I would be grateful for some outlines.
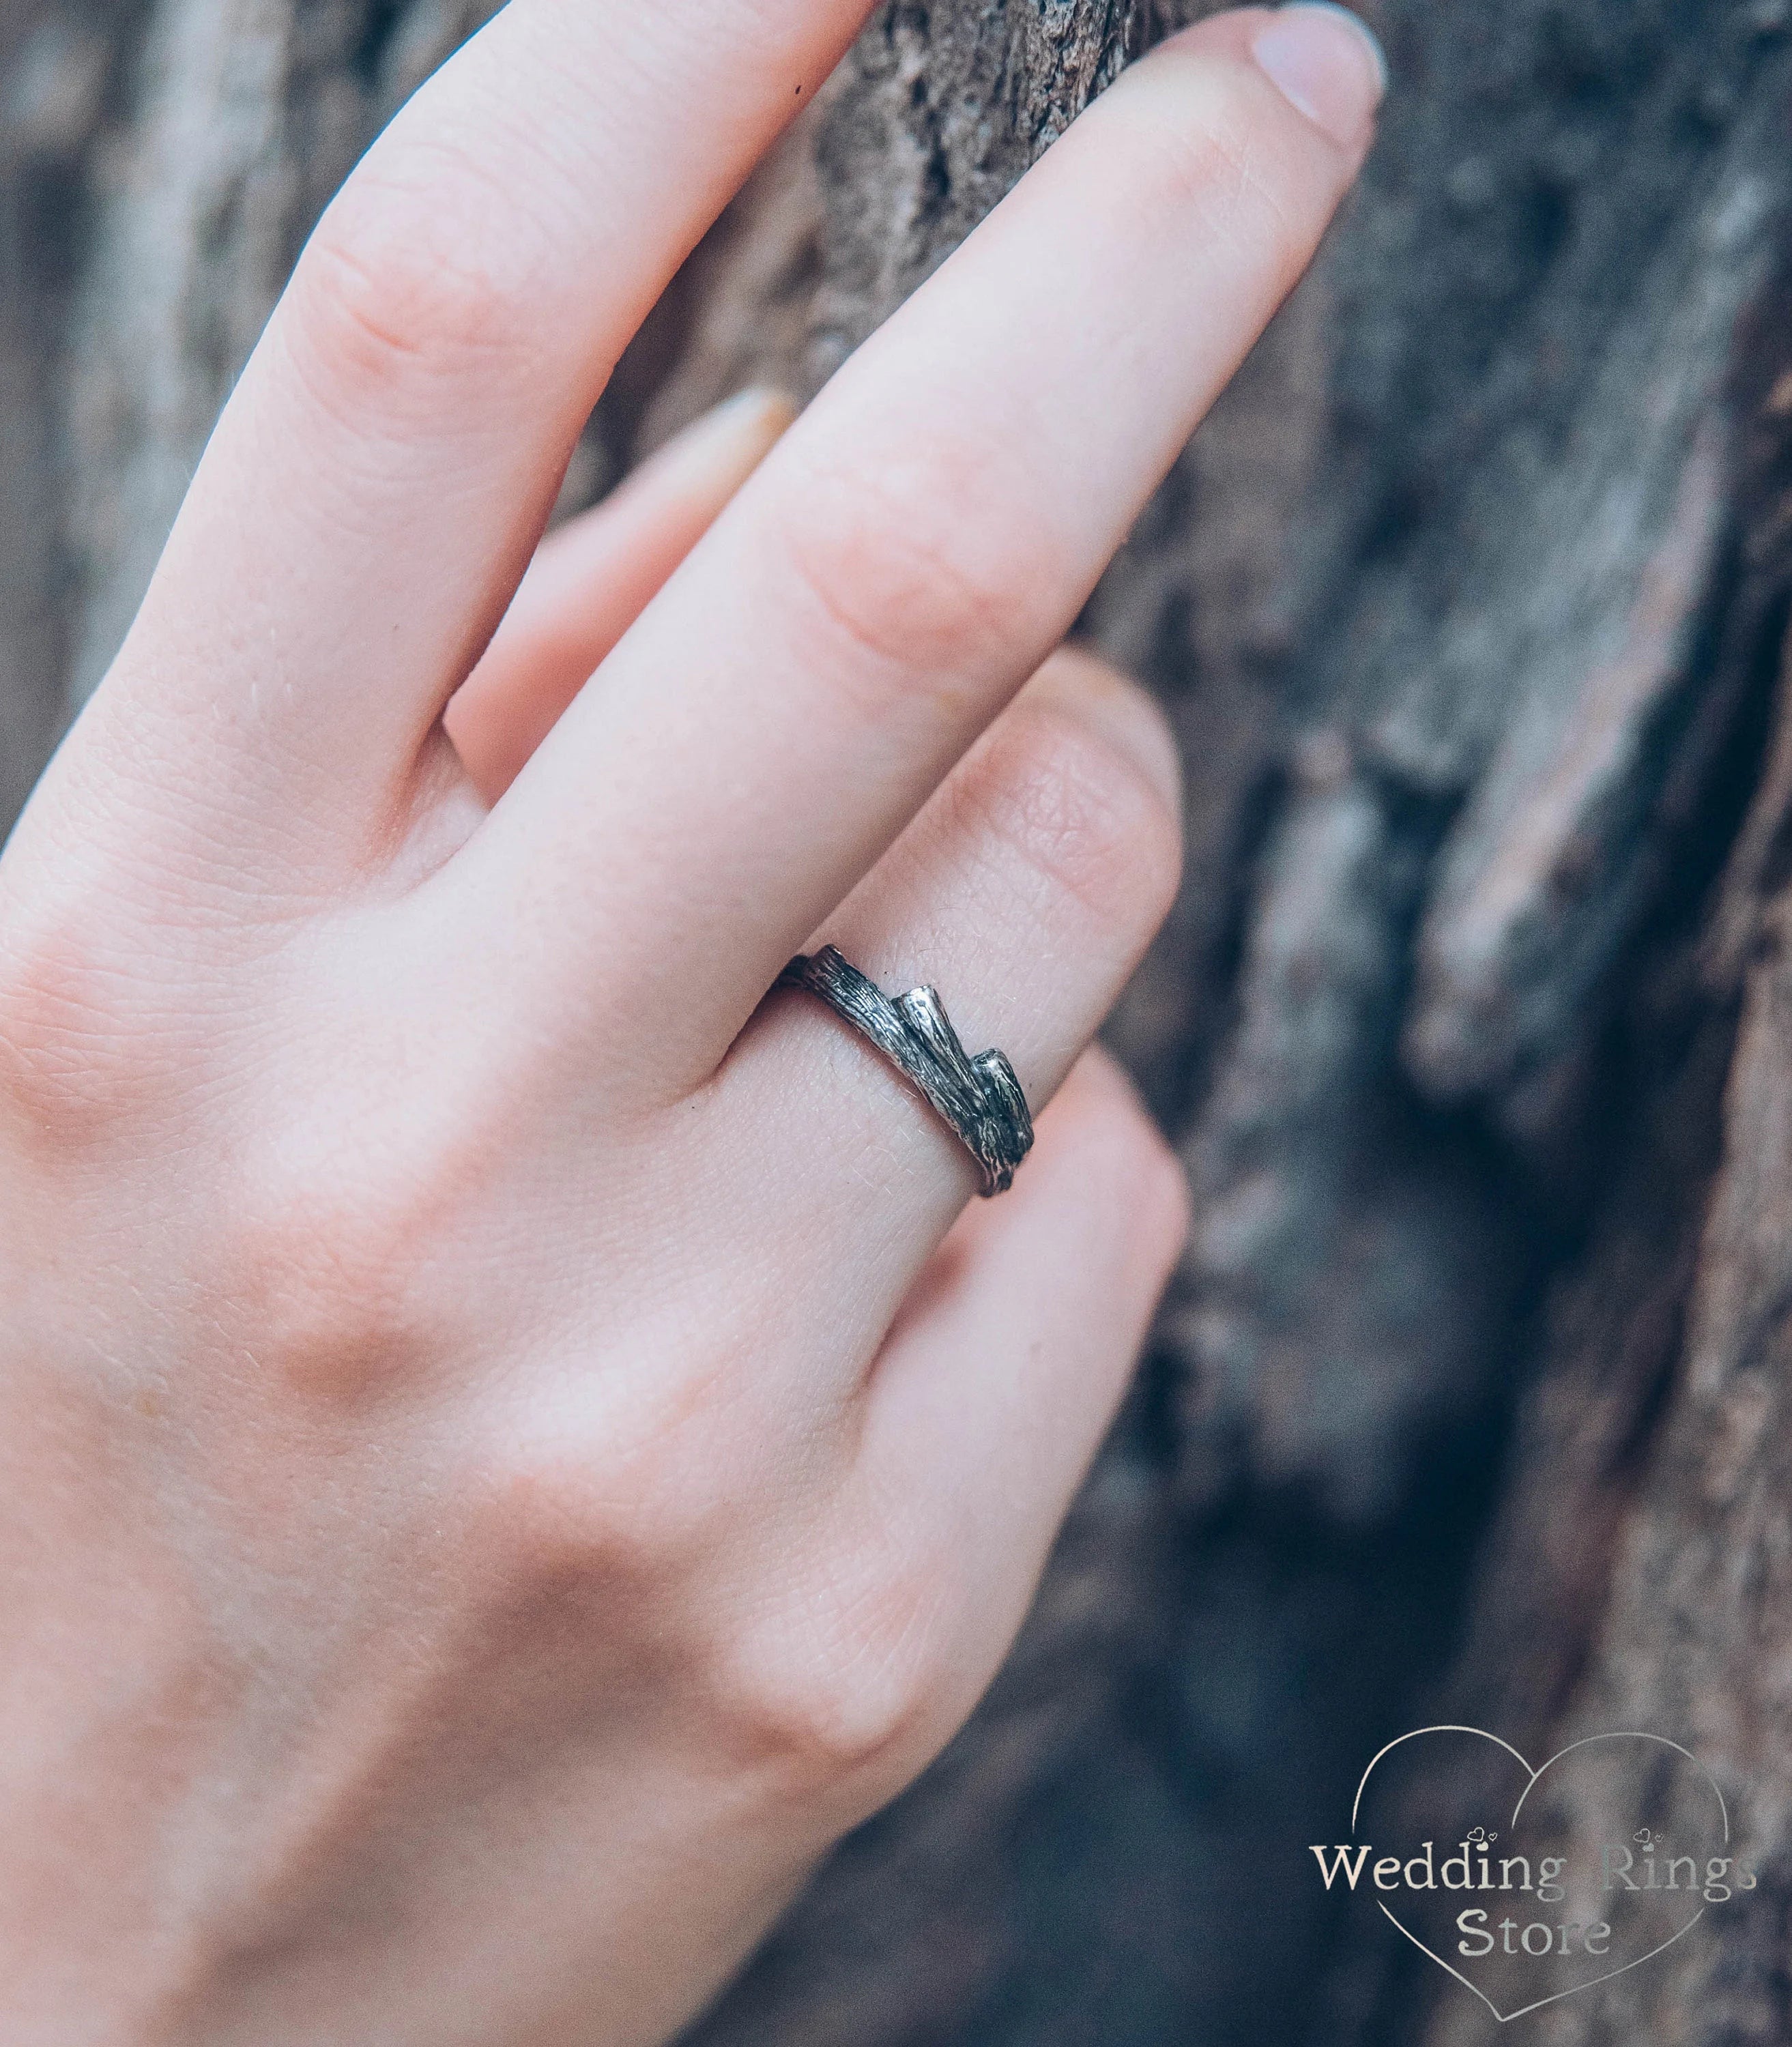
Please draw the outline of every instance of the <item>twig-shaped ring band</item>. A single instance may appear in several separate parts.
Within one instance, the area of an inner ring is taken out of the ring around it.
[[[976,1159],[982,1174],[981,1194],[987,1198],[1006,1191],[1033,1143],[1034,1129],[1025,1095],[1010,1061],[998,1050],[968,1056],[934,989],[922,988],[892,1000],[830,946],[813,957],[799,957],[785,969],[779,985],[802,988],[819,998],[878,1049],[911,1081]]]

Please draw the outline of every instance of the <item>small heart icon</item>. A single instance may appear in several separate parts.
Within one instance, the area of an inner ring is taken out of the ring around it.
[[[1398,1930],[1506,2022],[1639,1966],[1686,1936],[1713,1907],[1755,1882],[1729,1855],[1729,1813],[1714,1778],[1692,1752],[1662,1736],[1625,1731],[1584,1738],[1535,1766],[1510,1744],[1481,1729],[1455,1726],[1422,1728],[1388,1743],[1370,1763],[1357,1790],[1349,1848],[1314,1849],[1328,1885],[1368,1893]],[[1423,1817],[1461,1813],[1473,1806],[1472,1826]]]

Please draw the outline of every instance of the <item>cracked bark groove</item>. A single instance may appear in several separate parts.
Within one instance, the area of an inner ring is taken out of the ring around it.
[[[1726,1929],[1532,2022],[1548,2042],[1763,2042],[1791,2034],[1792,1688],[1782,1674],[1791,1612],[1792,736],[1781,665],[1792,584],[1792,7],[1784,0],[1378,0],[1397,81],[1378,156],[1321,263],[1180,465],[1090,609],[1088,630],[1159,689],[1186,744],[1190,883],[1113,1032],[1189,1160],[1201,1221],[1136,1401],[1078,1510],[1022,1644],[984,1712],[920,1787],[845,1846],[693,2041],[854,2047],[1268,2041],[1454,2045],[1484,2021],[1434,1971],[1321,1894],[1304,1844],[1333,1838],[1366,1756],[1422,1718],[1471,1720],[1537,1753],[1610,1724],[1645,1726],[1696,1747],[1719,1775],[1763,1878]],[[490,10],[481,0],[0,0],[0,813],[10,815],[122,631],[209,424],[314,215],[387,110]],[[896,0],[699,253],[620,373],[567,483],[575,504],[699,408],[756,376],[812,391],[1128,60],[1181,17],[1155,0]]]

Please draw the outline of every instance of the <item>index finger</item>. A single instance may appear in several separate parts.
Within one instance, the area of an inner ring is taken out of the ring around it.
[[[180,794],[196,838],[246,865],[265,849],[284,876],[305,846],[335,867],[393,842],[444,702],[473,666],[524,569],[577,439],[617,359],[682,261],[846,48],[870,0],[512,0],[399,114],[324,215],[211,440],[126,651],[91,708],[90,729],[118,724],[119,759],[184,757],[205,764]]]

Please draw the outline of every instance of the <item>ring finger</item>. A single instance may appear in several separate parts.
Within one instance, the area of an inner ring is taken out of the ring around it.
[[[936,986],[969,1051],[997,1046],[1009,1054],[1035,1112],[1044,1108],[1101,1024],[1167,911],[1180,873],[1179,769],[1163,718],[1145,694],[1086,655],[1057,655],[966,757],[897,843],[817,935],[893,994],[924,982]],[[842,1311],[852,1322],[844,1352],[864,1359],[874,1349],[920,1268],[979,1183],[972,1156],[915,1089],[854,1031],[806,993],[790,989],[766,1003],[718,1076],[692,1136],[710,1158],[757,1190],[777,1189],[777,1234],[812,1271],[785,1275],[791,1298],[834,1298],[842,1258],[861,1276]],[[829,1329],[829,1351],[841,1352],[838,1319]]]

